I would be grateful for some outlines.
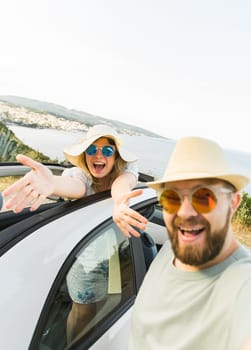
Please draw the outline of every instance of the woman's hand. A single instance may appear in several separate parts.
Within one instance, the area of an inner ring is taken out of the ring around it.
[[[11,209],[16,213],[21,212],[25,207],[29,206],[31,211],[35,210],[44,202],[45,198],[53,193],[54,189],[54,176],[50,169],[42,164],[26,156],[22,155],[18,155],[16,159],[25,166],[31,168],[31,171],[29,172],[23,177],[7,188],[3,191],[4,203],[4,209],[10,210]]]
[[[117,199],[114,205],[113,214],[113,219],[119,228],[126,237],[131,237],[132,235],[139,238],[140,234],[135,228],[137,228],[141,230],[145,230],[148,220],[143,216],[134,210],[129,207],[129,202],[131,198],[141,195],[143,191],[140,189],[138,189],[122,195],[119,199]]]

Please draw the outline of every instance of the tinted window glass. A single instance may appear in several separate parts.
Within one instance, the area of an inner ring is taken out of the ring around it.
[[[51,350],[70,349],[72,344],[76,343],[76,340],[82,339],[82,341],[95,332],[101,326],[103,321],[113,315],[115,311],[123,305],[129,298],[135,294],[134,290],[132,260],[130,251],[129,240],[123,236],[113,223],[95,235],[95,237],[80,246],[74,257],[74,261],[68,269],[52,302],[39,346],[41,350]]]

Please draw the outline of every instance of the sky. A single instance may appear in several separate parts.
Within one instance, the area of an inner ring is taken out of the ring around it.
[[[199,136],[211,138],[226,148],[251,152],[250,122],[251,108],[251,6],[250,0],[86,0],[10,0],[1,2],[0,39],[0,95],[15,95],[59,104],[67,108],[79,110],[110,119],[118,120],[145,128],[165,137],[176,139],[185,136]]]

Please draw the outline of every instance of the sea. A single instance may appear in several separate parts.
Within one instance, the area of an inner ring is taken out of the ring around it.
[[[120,135],[124,146],[129,150],[138,156],[138,161],[139,171],[146,174],[151,175],[157,178],[161,178],[164,173],[166,165],[176,142],[174,139],[170,139],[137,135],[130,136],[128,135]],[[85,133],[81,131],[69,132],[61,130],[49,129],[42,129],[20,126],[9,124],[8,127],[14,132],[16,136],[26,144],[34,149],[43,153],[54,160],[62,161],[64,160],[63,149],[73,143],[83,138]],[[251,153],[234,150],[226,149],[226,156],[232,168],[233,172],[239,173],[247,176],[251,178]],[[243,190],[251,194],[251,184]]]

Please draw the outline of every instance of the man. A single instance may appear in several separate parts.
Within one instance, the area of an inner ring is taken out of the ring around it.
[[[231,227],[231,220],[241,201],[240,191],[250,182],[247,177],[232,173],[221,148],[215,142],[199,137],[186,137],[177,142],[162,180],[148,183],[149,186],[157,190],[163,210],[163,216],[170,240],[165,244],[152,264],[139,291],[132,316],[132,326],[129,344],[129,350],[235,350],[242,349],[251,335],[251,255],[247,248],[241,245],[234,236]]]

